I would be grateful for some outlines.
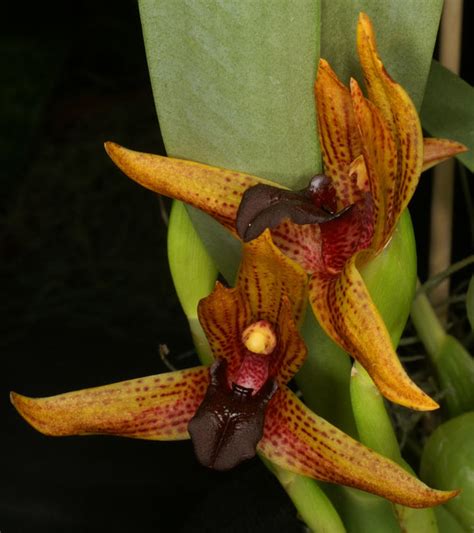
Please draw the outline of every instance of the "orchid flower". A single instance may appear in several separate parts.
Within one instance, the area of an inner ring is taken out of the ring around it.
[[[240,172],[208,166],[200,163],[132,151],[110,142],[106,144],[107,153],[122,171],[143,186],[161,194],[181,200],[210,214],[234,234],[245,241],[253,239],[267,227],[271,228],[273,241],[286,255],[301,265],[310,276],[309,298],[316,317],[329,336],[363,365],[385,397],[404,406],[421,410],[435,409],[439,406],[410,380],[398,359],[386,327],[373,302],[359,270],[367,262],[372,260],[389,242],[398,221],[413,194],[422,171],[466,149],[462,144],[442,139],[423,139],[419,119],[413,104],[403,88],[391,79],[378,56],[373,28],[367,15],[361,14],[358,21],[357,47],[369,97],[364,97],[358,83],[352,79],[348,90],[339,80],[325,60],[320,60],[315,87],[317,117],[325,174],[315,176],[306,190],[295,192],[286,190],[276,183]]]
[[[179,440],[191,437],[197,458],[203,465],[220,470],[227,470],[258,452],[277,465],[296,473],[326,481],[350,486],[374,493],[406,506],[421,507],[437,505],[455,496],[457,491],[440,491],[431,489],[395,463],[362,445],[309,410],[286,385],[302,365],[306,356],[306,348],[297,330],[297,322],[301,318],[307,290],[306,273],[275,246],[267,229],[260,237],[244,246],[243,259],[235,288],[227,288],[217,283],[214,291],[199,303],[199,317],[210,344],[215,360],[210,368],[204,366],[146,377],[35,400],[12,392],[12,401],[19,412],[29,423],[44,434],[56,436],[94,434],[110,434],[152,440]]]

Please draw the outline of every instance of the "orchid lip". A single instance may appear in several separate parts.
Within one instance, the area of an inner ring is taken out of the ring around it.
[[[236,224],[237,232],[244,242],[254,240],[267,228],[274,229],[285,219],[290,219],[293,223],[301,225],[306,224],[322,224],[337,218],[346,212],[351,206],[338,211],[323,201],[315,201],[319,195],[326,196],[325,190],[330,186],[330,179],[323,175],[316,175],[310,181],[308,187],[300,191],[289,191],[278,187],[265,184],[259,184],[249,188],[244,193],[237,213]]]
[[[226,471],[255,456],[257,446],[263,435],[266,406],[279,387],[273,379],[268,379],[260,389],[254,393],[253,389],[234,383],[229,387],[227,379],[227,361],[223,359],[217,359],[210,369],[210,383],[203,401],[188,425],[188,430],[191,436],[196,457],[202,465],[216,470]]]

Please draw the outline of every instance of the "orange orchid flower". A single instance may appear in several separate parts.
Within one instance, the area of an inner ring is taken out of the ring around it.
[[[393,348],[388,331],[372,300],[359,271],[361,266],[375,257],[389,241],[400,217],[414,193],[421,171],[465,150],[464,145],[444,139],[424,139],[415,107],[402,87],[390,78],[377,53],[373,27],[367,15],[361,14],[358,21],[357,47],[369,97],[364,97],[356,81],[351,79],[350,90],[342,84],[325,60],[320,60],[315,88],[317,116],[325,175],[315,176],[306,191],[288,192],[277,184],[243,173],[209,166],[199,163],[132,151],[110,142],[106,144],[107,153],[123,172],[142,185],[158,193],[181,200],[207,212],[244,241],[252,239],[267,227],[271,228],[273,241],[286,255],[301,265],[310,276],[309,298],[316,317],[329,336],[364,366],[384,396],[394,402],[419,410],[433,410],[439,406],[412,382],[401,365]]]
[[[236,288],[225,288],[218,283],[214,291],[199,303],[199,317],[216,360],[210,368],[202,366],[44,398],[29,398],[12,392],[12,401],[19,412],[29,423],[44,434],[56,436],[93,434],[110,434],[150,440],[182,440],[191,437],[197,457],[203,465],[224,471],[259,452],[278,466],[317,479],[359,488],[411,507],[425,507],[440,504],[456,495],[458,491],[440,491],[431,489],[395,463],[362,445],[309,410],[285,385],[304,363],[306,348],[297,330],[297,321],[301,318],[307,290],[306,272],[274,246],[268,229],[259,238],[245,245]],[[297,296],[293,301],[288,294]]]

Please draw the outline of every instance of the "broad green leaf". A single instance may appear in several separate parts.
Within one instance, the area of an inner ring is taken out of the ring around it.
[[[474,276],[472,276],[469,285],[466,297],[466,304],[467,316],[470,323],[472,329],[474,330]]]
[[[302,185],[320,165],[313,97],[313,85],[319,49],[319,2],[312,0],[264,0],[257,2],[250,0],[211,2],[204,0],[185,1],[141,0],[139,4],[149,69],[160,126],[168,155],[247,172],[292,186]]]
[[[302,0],[296,3],[288,0],[245,0],[230,2],[141,0],[139,4],[150,76],[161,130],[168,155],[244,171],[294,187],[300,187],[320,169],[320,154],[317,141],[313,93],[313,85],[319,51],[319,2],[315,0]],[[239,258],[239,246],[229,234],[206,216],[190,211],[199,233],[219,269],[229,281],[233,280]]]
[[[452,419],[438,427],[426,442],[421,461],[421,471],[422,479],[427,483],[440,489],[462,489],[461,493],[455,498],[446,503],[443,507],[453,515],[460,524],[464,527],[466,532],[474,531],[474,412],[470,412]],[[445,533],[451,533],[450,529]]]
[[[461,142],[469,148],[468,152],[456,156],[470,171],[474,171],[474,88],[434,60],[432,63],[422,107],[420,113],[422,125],[431,136],[447,138]]]

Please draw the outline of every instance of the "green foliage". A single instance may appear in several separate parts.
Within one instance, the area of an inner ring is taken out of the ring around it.
[[[474,88],[434,60],[431,66],[427,87],[420,114],[422,125],[430,135],[437,137],[443,137],[459,141],[468,147],[469,151],[456,157],[472,172],[474,167]]]
[[[424,449],[421,465],[421,474],[424,481],[440,489],[462,489],[462,493],[443,506],[463,527],[465,531],[472,531],[474,527],[474,508],[472,504],[474,500],[474,412],[470,412],[452,419],[438,427],[428,440]],[[455,529],[445,529],[445,533],[451,533]],[[448,518],[444,517],[443,521],[449,525]]]
[[[450,335],[446,335],[435,357],[434,365],[435,364],[438,377],[441,388],[444,394],[444,400],[451,416],[456,416],[465,412],[474,410],[474,361],[472,357],[458,340]]]

